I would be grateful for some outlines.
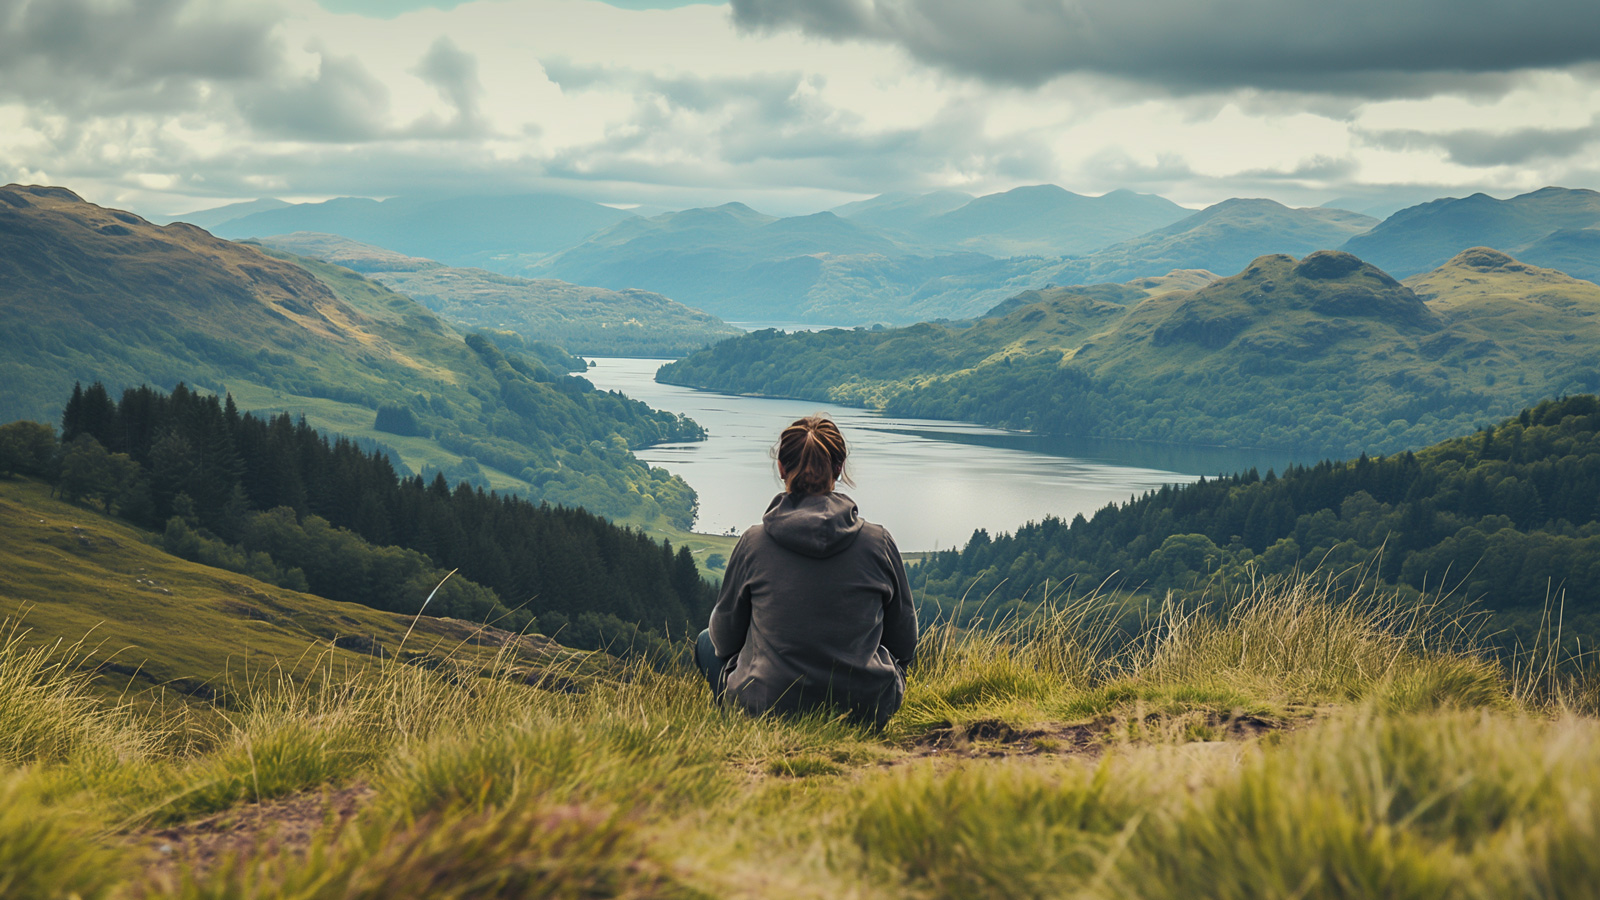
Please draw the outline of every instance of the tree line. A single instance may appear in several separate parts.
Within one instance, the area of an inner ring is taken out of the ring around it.
[[[435,601],[437,613],[560,632],[563,641],[592,645],[644,631],[659,635],[678,635],[705,619],[714,598],[689,552],[579,509],[545,505],[435,478],[401,477],[382,450],[366,451],[346,438],[329,439],[286,413],[265,418],[239,411],[232,400],[178,386],[169,394],[145,386],[127,390],[117,401],[98,383],[76,387],[64,410],[59,442],[45,425],[23,421],[0,427],[0,471],[46,476],[69,502],[93,501],[137,524],[162,531],[168,550],[325,596],[395,611],[412,612],[447,570],[460,569]]]
[[[1566,634],[1600,636],[1600,397],[1585,395],[1544,402],[1498,425],[1414,452],[1292,467],[1282,474],[1250,472],[1155,490],[1125,505],[1109,505],[1090,517],[1050,518],[995,537],[980,529],[962,549],[931,553],[916,570],[915,580],[930,603],[949,608],[968,596],[967,614],[995,615],[1037,601],[1045,582],[1087,589],[1096,585],[1155,593],[1198,593],[1222,583],[1308,570],[1359,575],[1404,591],[1440,594],[1493,611],[1494,630],[1505,629],[1507,640],[1529,642],[1549,604],[1564,604]]]

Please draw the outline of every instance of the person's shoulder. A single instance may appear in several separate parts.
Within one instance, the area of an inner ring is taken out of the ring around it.
[[[875,549],[898,549],[895,541],[887,528],[880,524],[863,520],[861,530],[857,538],[858,543],[862,543]]]
[[[762,523],[757,523],[745,529],[739,536],[734,547],[734,551],[749,550],[770,540]]]

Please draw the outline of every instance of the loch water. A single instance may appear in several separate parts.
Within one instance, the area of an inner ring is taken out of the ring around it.
[[[771,451],[782,428],[798,417],[821,411],[837,421],[850,447],[849,472],[857,485],[840,488],[856,500],[865,519],[886,525],[903,551],[917,551],[961,547],[978,527],[997,534],[1049,515],[1070,519],[1156,488],[1255,467],[1261,472],[1295,461],[1283,453],[1038,436],[961,422],[884,416],[874,411],[813,401],[745,397],[655,383],[661,359],[597,358],[584,376],[602,390],[615,390],[657,408],[689,416],[710,432],[707,441],[663,444],[635,451],[639,459],[683,477],[699,494],[696,532],[735,533],[756,522],[781,485]]]

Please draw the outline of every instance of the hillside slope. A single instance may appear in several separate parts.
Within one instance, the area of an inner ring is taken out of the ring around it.
[[[1146,282],[1090,289],[1069,287],[1022,295],[966,329],[925,327],[877,332],[750,336],[723,344],[662,369],[660,379],[691,386],[862,403],[904,415],[962,419],[1047,432],[1238,446],[1263,446],[1334,455],[1395,451],[1443,439],[1548,396],[1600,389],[1600,375],[1588,350],[1600,340],[1600,324],[1581,282],[1511,262],[1494,268],[1498,297],[1472,303],[1444,296],[1449,284],[1485,283],[1481,258],[1469,256],[1439,270],[1424,298],[1351,254],[1323,250],[1299,260],[1283,255],[1261,257],[1239,274],[1187,291],[1166,291],[1127,307],[1125,291]]]
[[[52,499],[46,486],[36,481],[0,479],[0,566],[8,575],[0,581],[0,615],[27,630],[26,643],[74,642],[83,639],[108,688],[156,686],[201,699],[215,698],[229,682],[259,675],[280,664],[304,678],[365,665],[374,653],[395,654],[413,617],[281,588],[243,575],[180,559],[152,544],[153,535],[86,508]],[[405,647],[407,653],[476,655],[471,624],[425,616]],[[516,640],[512,648],[528,656],[565,656],[567,652],[536,635]],[[408,601],[419,608],[424,596]],[[491,644],[490,632],[480,639]]]
[[[926,598],[951,605],[964,596],[990,596],[991,607],[968,612],[987,616],[1052,582],[1165,592],[1195,593],[1320,568],[1325,575],[1450,596],[1450,603],[1491,613],[1481,632],[1505,647],[1533,648],[1549,604],[1560,604],[1568,652],[1600,639],[1600,398],[1584,395],[1539,404],[1491,428],[1402,454],[1291,468],[1275,476],[1251,472],[1162,490],[1069,523],[1057,518],[1020,527],[1014,535],[977,534],[965,548],[930,554],[915,572]]]
[[[714,317],[652,292],[587,287],[553,279],[525,279],[476,268],[457,268],[419,257],[411,257],[334,235],[299,232],[262,238],[260,243],[285,251],[330,262],[358,272],[425,305],[446,320],[463,327],[512,331],[531,341],[551,341],[576,354],[598,356],[679,356],[743,332]]]
[[[643,466],[624,449],[701,433],[693,423],[551,373],[538,364],[508,357],[482,339],[465,339],[418,303],[343,269],[311,260],[283,258],[223,240],[183,223],[156,227],[134,215],[86,203],[63,188],[13,187],[0,189],[0,399],[0,421],[24,417],[54,422],[75,382],[104,381],[113,391],[147,382],[167,389],[180,382],[232,394],[245,409],[292,410],[323,429],[389,443],[413,471],[430,466],[478,483],[620,517],[644,515],[657,506],[666,520],[688,527],[694,495],[681,480]],[[411,425],[398,431],[376,428],[379,408],[406,409]],[[535,486],[523,472],[549,469],[559,473]]]

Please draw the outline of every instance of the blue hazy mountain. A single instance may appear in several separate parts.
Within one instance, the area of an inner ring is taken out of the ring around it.
[[[1574,277],[1600,283],[1600,227],[1559,229],[1524,247],[1516,256],[1530,264],[1558,270]]]
[[[150,219],[161,224],[169,224],[174,221],[180,221],[206,229],[211,230],[224,223],[256,213],[285,208],[292,206],[288,202],[273,198],[264,198],[242,202],[160,218]]]
[[[1080,195],[1051,184],[1024,187],[976,198],[961,206],[928,219],[910,229],[917,241],[946,250],[976,252],[996,257],[1033,255],[1058,256],[1085,254],[1169,224],[1188,216],[1192,211],[1158,196],[1118,189],[1099,197]]]
[[[1173,270],[1202,269],[1220,273],[1240,271],[1253,260],[1267,254],[1287,254],[1299,257],[1318,250],[1332,249],[1378,224],[1378,219],[1345,210],[1324,208],[1290,208],[1269,199],[1233,199],[1217,203],[1167,226],[1105,248],[1082,259],[1069,262],[1050,274],[1050,280],[1060,284],[1090,284],[1128,281],[1135,278],[1163,275]]]
[[[1401,210],[1364,234],[1353,237],[1342,248],[1401,278],[1438,267],[1465,249],[1478,246],[1492,247],[1531,263],[1562,269],[1554,260],[1593,237],[1580,235],[1555,238],[1532,254],[1524,252],[1564,230],[1600,227],[1600,192],[1549,187],[1501,201],[1480,192],[1464,198],[1443,198]],[[1594,277],[1595,263],[1589,263],[1589,277]],[[1580,273],[1568,271],[1572,276],[1587,277]]]
[[[893,235],[910,237],[914,230],[932,218],[952,211],[972,201],[973,195],[958,191],[938,191],[922,194],[899,192],[886,193],[870,199],[843,204],[829,211],[864,226],[876,228]]]
[[[500,270],[497,261],[531,255],[535,258],[574,245],[595,232],[626,219],[637,218],[633,213],[570,197],[545,194],[510,194],[502,196],[477,196],[446,198],[393,198],[381,201],[362,198],[338,198],[320,203],[298,204],[256,212],[216,224],[208,229],[221,237],[237,239],[285,234],[301,231],[331,233],[408,255],[433,259],[452,265],[471,265]]]

